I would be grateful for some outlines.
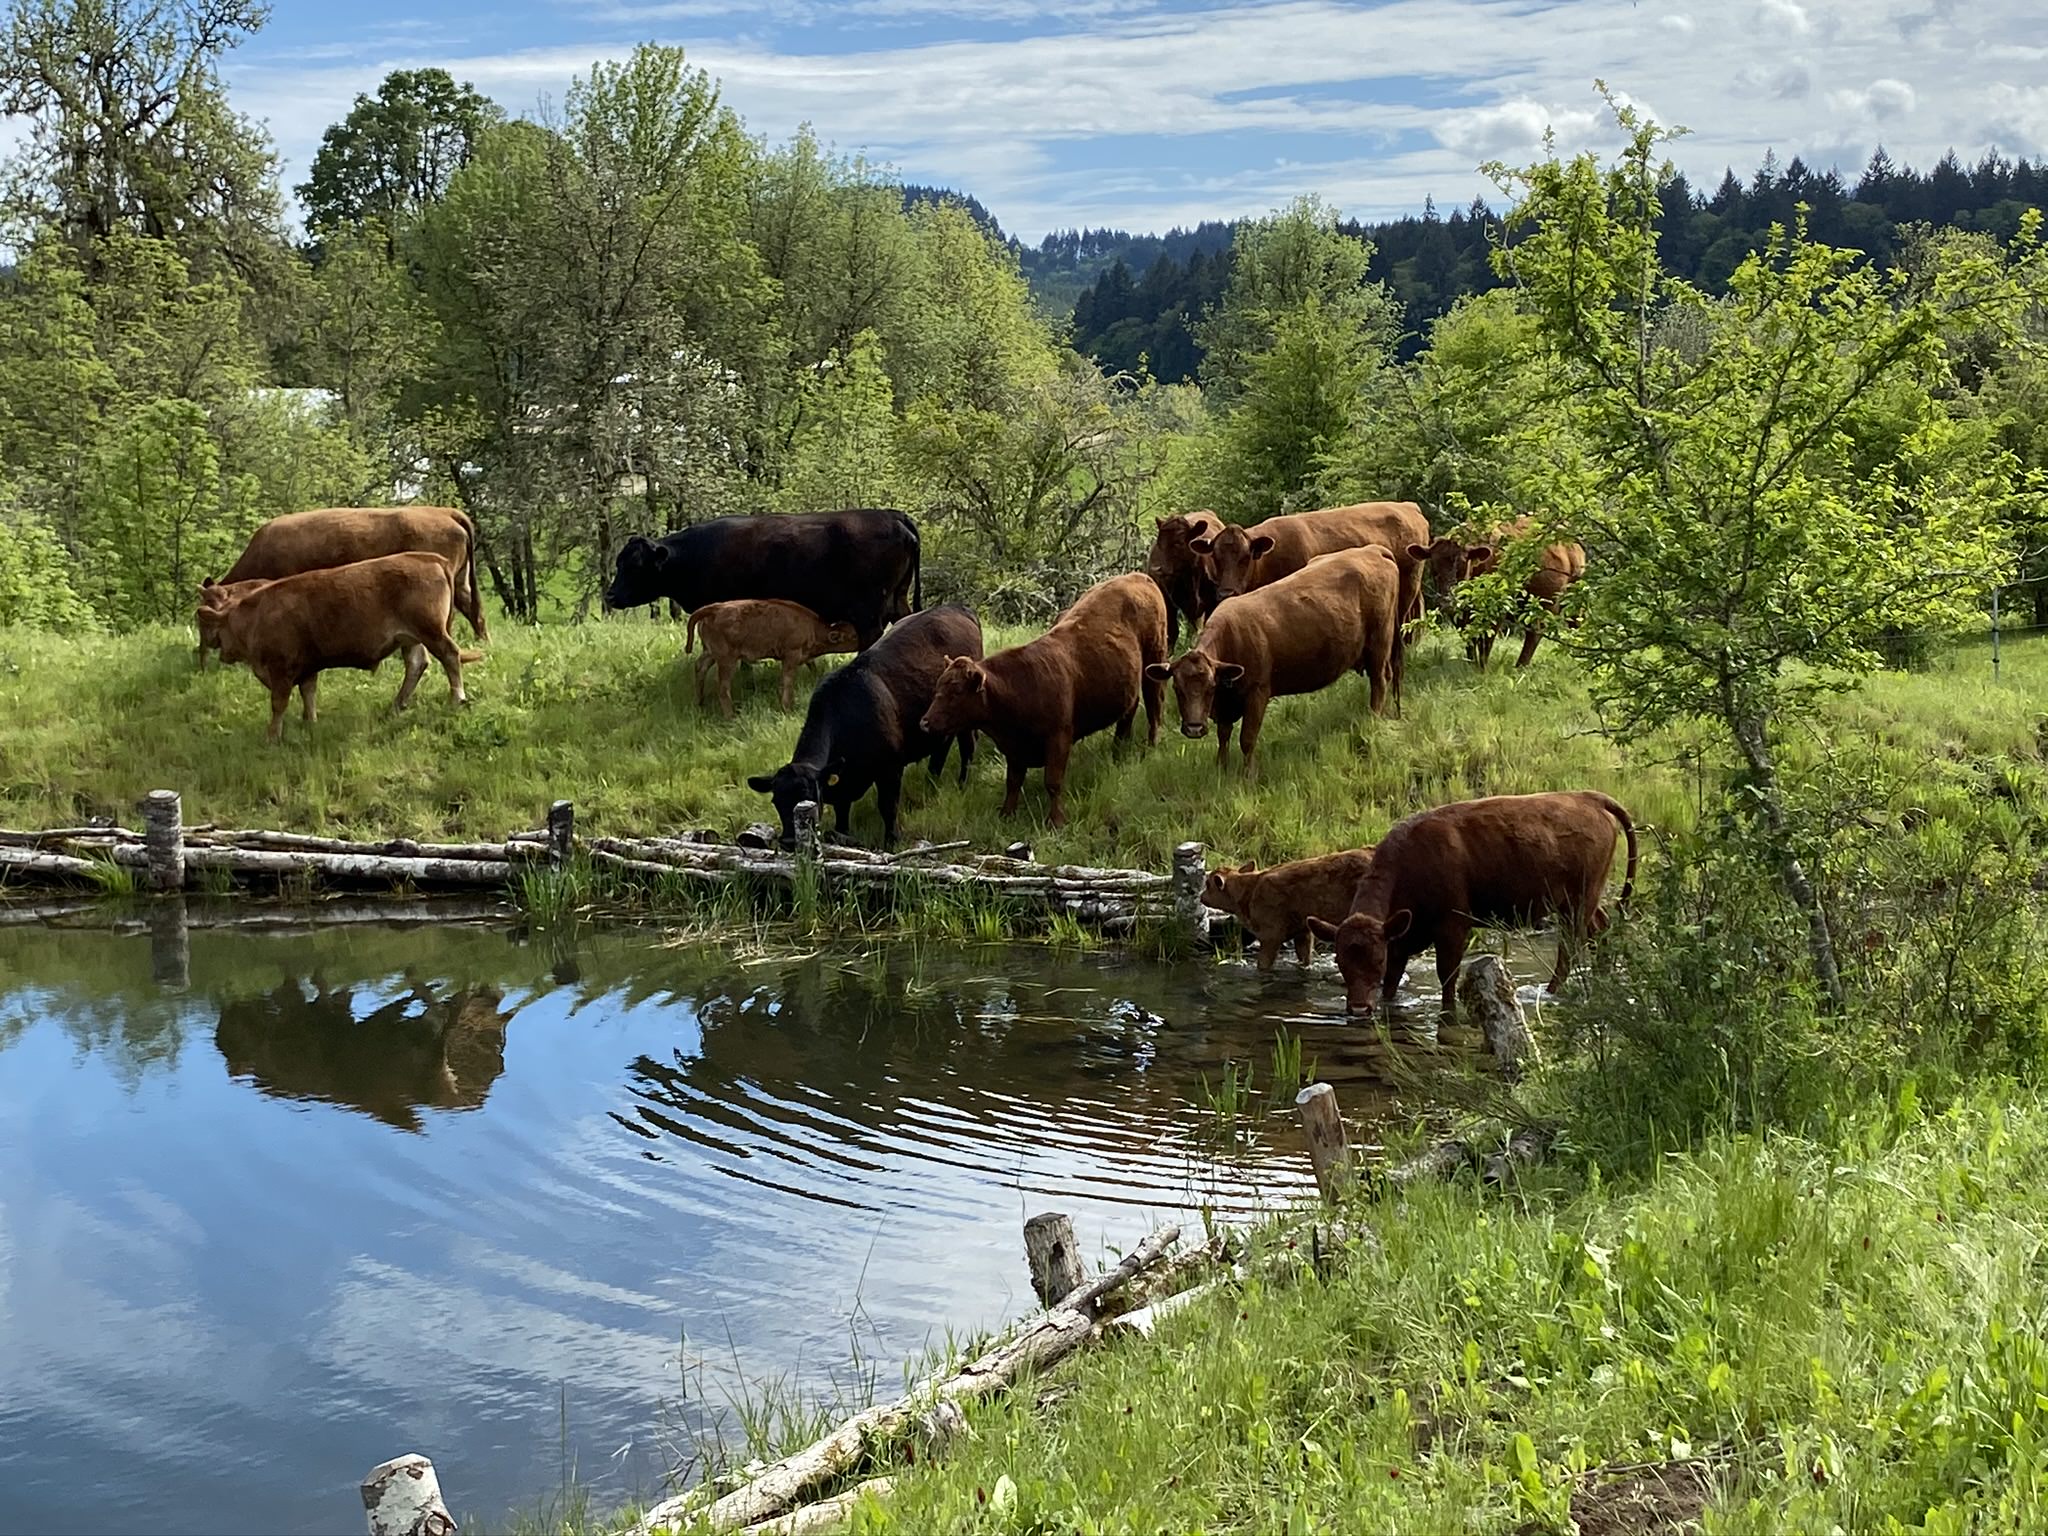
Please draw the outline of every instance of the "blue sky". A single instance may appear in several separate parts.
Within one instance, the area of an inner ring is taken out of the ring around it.
[[[518,0],[437,9],[378,0],[339,5],[277,0],[269,26],[232,59],[228,77],[238,107],[270,124],[290,182],[300,178],[323,129],[392,68],[440,64],[519,114],[531,114],[592,63],[648,40],[682,44],[759,136],[781,141],[804,121],[842,151],[862,151],[911,179],[971,190],[1013,231],[1033,240],[1049,228],[1096,223],[1143,229],[1265,211],[1305,191],[1365,218],[1418,209],[1427,194],[1448,208],[1489,190],[1478,164],[1534,154],[1547,127],[1567,150],[1610,143],[1593,85],[1598,76],[1664,121],[1693,129],[1675,155],[1694,179],[1716,180],[1725,164],[1747,174],[1767,149],[1857,171],[1880,140],[1896,158],[1927,165],[1951,144],[1970,159],[1993,145],[2011,154],[2048,155],[2048,34],[2036,0],[1256,0],[1208,4],[1163,0]]]

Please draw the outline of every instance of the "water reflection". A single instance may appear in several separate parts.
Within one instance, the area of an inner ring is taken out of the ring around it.
[[[495,986],[444,987],[436,997],[434,984],[412,980],[402,995],[364,1008],[353,985],[331,986],[317,977],[287,979],[269,991],[224,1002],[214,1038],[231,1074],[276,1097],[344,1105],[404,1131],[421,1129],[420,1109],[474,1109],[481,1105],[505,1066],[506,1027],[516,1010],[501,1008],[505,993]]]

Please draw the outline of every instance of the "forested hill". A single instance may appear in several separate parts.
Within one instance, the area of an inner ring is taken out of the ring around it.
[[[1670,271],[1718,292],[1745,256],[1761,246],[1772,223],[1789,223],[1805,203],[1815,239],[1865,251],[1883,265],[1895,260],[1912,225],[1975,228],[2009,240],[2028,207],[2048,208],[2048,165],[1990,155],[1971,169],[1949,153],[1926,174],[1895,164],[1880,150],[1852,186],[1834,172],[1815,173],[1797,158],[1781,168],[1770,155],[1745,184],[1731,169],[1709,195],[1680,177],[1665,190],[1661,252]],[[1045,307],[1065,314],[1064,295],[1093,268],[1098,274],[1073,299],[1074,345],[1112,371],[1135,370],[1143,357],[1154,375],[1168,382],[1195,378],[1203,355],[1192,326],[1220,297],[1228,278],[1234,224],[1215,221],[1160,237],[1097,229],[1048,235],[1036,249],[1015,244],[1024,272]],[[1405,356],[1416,350],[1427,323],[1461,297],[1497,285],[1488,257],[1499,219],[1483,201],[1444,217],[1430,204],[1421,214],[1379,223],[1346,222],[1340,229],[1374,246],[1369,275],[1388,284],[1402,308]]]

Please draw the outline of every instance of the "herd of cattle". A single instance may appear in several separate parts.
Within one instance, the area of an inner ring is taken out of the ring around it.
[[[1028,770],[1042,768],[1053,826],[1063,825],[1066,769],[1076,741],[1109,728],[1126,740],[1143,706],[1149,744],[1156,742],[1169,683],[1187,737],[1217,726],[1219,766],[1226,766],[1233,728],[1249,769],[1270,701],[1364,674],[1373,713],[1399,712],[1407,637],[1422,616],[1425,584],[1466,633],[1469,654],[1483,667],[1495,630],[1463,611],[1457,588],[1497,567],[1507,544],[1531,536],[1527,519],[1490,530],[1474,543],[1435,535],[1415,503],[1378,502],[1282,516],[1241,528],[1204,511],[1160,520],[1145,568],[1090,587],[1037,639],[986,655],[979,620],[958,604],[923,609],[919,532],[908,514],[883,508],[797,516],[724,518],[621,548],[604,600],[614,610],[666,603],[691,615],[686,650],[705,642],[697,667],[698,701],[713,670],[728,717],[734,668],[749,660],[781,662],[783,707],[791,708],[796,667],[824,653],[857,653],[816,686],[788,763],[748,784],[773,800],[787,839],[800,801],[830,805],[843,834],[856,801],[875,792],[887,843],[895,842],[903,771],[922,758],[935,778],[956,744],[964,784],[978,734],[993,742],[1008,764],[1003,814],[1016,811]],[[1473,925],[1559,918],[1558,987],[1577,940],[1606,926],[1600,900],[1621,832],[1628,841],[1627,897],[1637,850],[1628,812],[1603,794],[1571,792],[1462,802],[1409,816],[1377,846],[1259,871],[1251,866],[1211,875],[1204,900],[1239,917],[1258,940],[1262,968],[1290,941],[1306,964],[1318,935],[1334,944],[1353,1010],[1368,1011],[1412,957],[1434,946],[1446,1001]],[[449,635],[454,611],[486,640],[472,521],[452,508],[328,509],[284,515],[261,527],[227,575],[200,589],[198,654],[246,664],[270,690],[274,741],[295,688],[312,723],[319,673],[406,655],[401,709],[433,658],[463,704],[462,664],[478,659]],[[1543,546],[1525,587],[1523,665],[1586,562],[1576,543]],[[1177,658],[1171,652],[1184,619],[1194,640]]]

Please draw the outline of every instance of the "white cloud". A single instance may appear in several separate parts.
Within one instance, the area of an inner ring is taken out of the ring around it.
[[[2035,154],[2048,138],[2048,101],[2027,51],[2039,48],[2038,0],[1981,0],[1930,19],[1910,49],[1912,83],[1900,79],[1900,31],[1928,0],[1860,0],[1853,29],[1820,4],[1786,0],[1688,0],[1685,12],[1551,0],[1493,0],[1476,26],[1469,0],[1224,0],[1202,13],[1170,12],[1149,0],[1063,0],[1053,19],[971,41],[923,41],[930,29],[892,28],[860,52],[825,54],[725,35],[713,21],[650,22],[641,34],[685,44],[756,133],[781,140],[805,120],[843,150],[863,149],[914,179],[966,187],[1024,236],[1085,221],[1137,227],[1262,211],[1301,191],[1319,191],[1360,216],[1415,208],[1429,192],[1447,209],[1491,189],[1475,170],[1481,159],[1533,153],[1548,122],[1567,150],[1607,143],[1595,76],[1692,131],[1672,152],[1696,182],[1717,180],[1724,165],[1746,175],[1766,150],[1858,170],[1881,135],[1893,158],[1927,166],[1952,144],[1967,161],[1992,144]],[[390,68],[439,63],[519,112],[562,90],[596,58],[628,50],[593,22],[593,41],[477,55],[427,38],[329,68],[248,51],[231,76],[238,105],[270,121],[296,181],[324,129]],[[1014,0],[852,0],[879,12],[1007,19]],[[1212,136],[1222,162],[1210,170],[1203,147],[1159,150],[1157,141]],[[671,0],[705,11],[729,0]],[[770,0],[799,8],[820,0]]]
[[[1910,114],[1916,106],[1916,94],[1912,86],[1894,78],[1879,78],[1865,88],[1837,91],[1829,93],[1829,104],[1837,112],[1866,119],[1873,122],[1886,122]]]

